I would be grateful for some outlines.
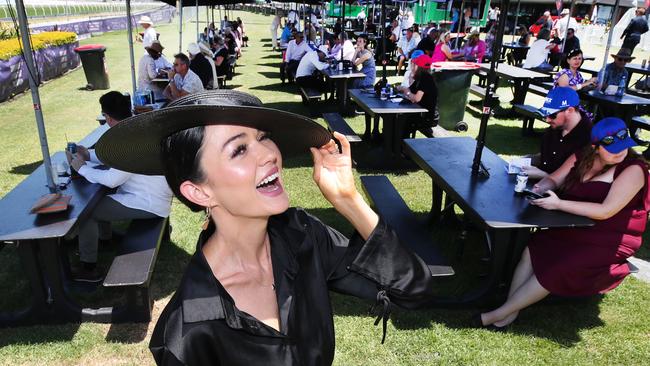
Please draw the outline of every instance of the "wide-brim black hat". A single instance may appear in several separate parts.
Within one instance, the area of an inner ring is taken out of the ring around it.
[[[264,107],[258,98],[242,92],[231,90],[215,90],[192,94],[179,99],[171,103],[165,108],[127,118],[108,130],[97,143],[95,149],[97,155],[104,164],[123,171],[148,175],[164,175],[161,148],[161,142],[167,137],[179,131],[199,126],[224,124],[250,127],[270,132],[271,138],[279,148],[284,157],[293,156],[308,152],[309,147],[321,147],[331,139],[331,134],[321,125],[309,118],[297,114]]]

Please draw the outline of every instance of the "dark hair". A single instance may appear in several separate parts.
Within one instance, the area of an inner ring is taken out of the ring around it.
[[[357,41],[360,38],[364,40],[365,42],[365,46],[363,47],[367,49],[367,48],[369,40],[368,35],[365,33],[362,34],[361,34],[357,37]]]
[[[183,53],[179,53],[173,56],[175,57],[173,58],[177,59],[189,67],[190,63],[190,61],[188,57]]]
[[[538,39],[548,40],[550,37],[550,30],[547,28],[543,28],[545,29],[541,29],[538,33],[537,38]]]
[[[566,55],[561,61],[561,67],[564,69],[569,69],[570,67],[568,60],[573,57],[580,55],[584,55],[581,49],[574,49],[570,51]],[[580,66],[584,63],[584,57],[583,60]]]
[[[201,156],[201,150],[204,138],[205,126],[198,126],[184,130],[179,131],[169,136],[161,142],[161,150],[163,162],[164,174],[168,184],[175,196],[192,211],[197,212],[205,208],[190,201],[180,193],[180,185],[185,181],[190,181],[194,183],[201,183],[205,181],[205,175],[200,166]]]
[[[127,118],[132,116],[131,107],[131,103],[130,98],[117,91],[110,91],[100,97],[99,102],[101,106],[102,112],[108,115],[112,118],[116,120],[120,121]]]

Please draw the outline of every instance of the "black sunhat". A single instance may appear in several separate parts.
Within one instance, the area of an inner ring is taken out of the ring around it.
[[[176,132],[198,126],[223,124],[247,126],[270,132],[271,138],[278,146],[284,157],[306,153],[310,147],[321,147],[331,139],[331,134],[323,127],[311,119],[297,114],[264,107],[258,98],[242,92],[231,90],[212,90],[188,95],[171,103],[165,108],[127,118],[108,130],[100,139],[96,145],[96,152],[100,160],[107,165],[123,171],[148,175],[164,175],[161,153],[161,140]]]

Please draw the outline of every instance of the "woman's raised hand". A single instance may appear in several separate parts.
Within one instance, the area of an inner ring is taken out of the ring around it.
[[[347,139],[340,133],[334,132],[334,137],[341,144],[342,151],[340,152],[335,141],[331,140],[326,144],[319,148],[311,148],[314,164],[313,178],[326,199],[335,206],[347,199],[355,198],[357,192],[352,171],[352,165],[350,145]]]

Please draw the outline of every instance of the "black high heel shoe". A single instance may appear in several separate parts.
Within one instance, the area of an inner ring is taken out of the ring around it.
[[[484,329],[495,332],[506,332],[508,328],[508,325],[500,327],[493,324],[488,325],[484,325],[482,321],[481,314],[482,313],[478,313],[473,315],[470,321],[471,328]]]

